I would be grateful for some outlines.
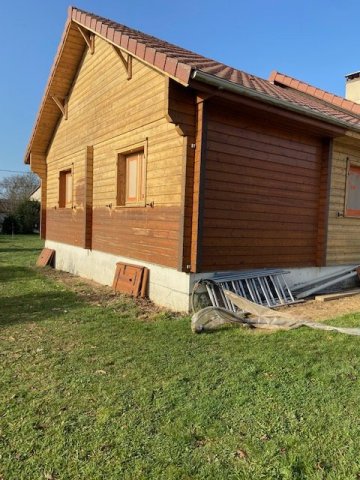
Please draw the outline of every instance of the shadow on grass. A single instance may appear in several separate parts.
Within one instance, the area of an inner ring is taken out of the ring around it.
[[[0,253],[4,253],[21,252],[33,252],[34,254],[40,252],[41,250],[41,248],[16,248],[10,247],[8,248],[0,248]]]
[[[80,300],[70,291],[43,291],[45,292],[32,293],[20,295],[13,295],[1,298],[0,321],[0,328],[6,326],[23,323],[36,322],[53,319],[66,314],[73,315],[76,311],[84,307],[84,303]]]
[[[17,281],[22,279],[26,279],[31,280],[38,276],[36,272],[27,267],[17,266],[0,266],[0,283],[11,282]]]

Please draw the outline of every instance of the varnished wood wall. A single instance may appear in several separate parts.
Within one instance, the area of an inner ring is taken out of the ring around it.
[[[69,98],[67,120],[61,119],[47,156],[48,185],[47,196],[48,222],[47,239],[85,247],[90,245],[89,221],[92,233],[91,248],[179,268],[182,258],[182,229],[183,217],[181,212],[184,171],[184,152],[187,147],[185,137],[179,134],[175,124],[170,123],[165,113],[167,106],[167,84],[164,76],[133,59],[132,78],[128,80],[123,64],[111,45],[96,36],[94,56],[86,52]],[[116,207],[116,170],[117,154],[131,149],[135,145],[144,145],[147,153],[146,202],[154,207]],[[74,195],[74,209],[58,209],[59,184],[58,179],[60,170],[73,167]],[[87,147],[92,147],[91,166],[86,160]],[[90,203],[94,209],[92,217],[89,213]],[[84,215],[87,204],[88,214]],[[88,178],[91,173],[93,182]]]
[[[332,158],[331,181],[331,193],[329,209],[327,249],[327,265],[360,264],[360,218],[349,218],[344,217],[347,174],[347,163],[349,161],[360,166],[360,140],[342,137],[344,138],[334,140]]]
[[[207,113],[207,137],[205,185],[201,258],[200,263],[202,271],[244,269],[248,268],[316,266],[324,263],[324,228],[319,228],[325,221],[326,188],[322,189],[320,179],[326,180],[326,166],[327,159],[322,140],[303,133],[287,130],[285,125],[277,125],[260,117],[254,118],[239,111],[222,109],[210,102]]]

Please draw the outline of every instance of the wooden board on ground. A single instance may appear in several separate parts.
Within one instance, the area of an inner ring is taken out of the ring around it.
[[[324,295],[320,295],[315,297],[315,300],[318,301],[324,302],[352,296],[360,294],[360,289],[356,289],[352,290],[334,293]]]
[[[113,289],[118,292],[128,294],[135,297],[141,296],[142,298],[146,295],[146,291],[148,276],[148,269],[145,267],[123,263],[120,262],[116,264],[116,269],[113,284]]]
[[[36,263],[37,266],[39,266],[43,267],[48,265],[52,265],[53,260],[55,255],[55,250],[46,248],[44,248],[40,254]]]

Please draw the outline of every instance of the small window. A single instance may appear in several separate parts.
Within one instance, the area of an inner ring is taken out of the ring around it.
[[[72,172],[70,168],[69,170],[61,171],[59,177],[59,208],[71,208],[73,201],[73,187]]]
[[[360,166],[349,164],[348,168],[348,172],[346,190],[346,200],[345,215],[352,217],[360,217]]]
[[[145,177],[146,173],[144,149],[133,153],[125,154],[118,154],[118,161],[117,184],[117,205],[121,206],[144,205],[145,201]]]

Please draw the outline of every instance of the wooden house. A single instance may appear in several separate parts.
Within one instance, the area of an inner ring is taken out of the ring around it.
[[[283,267],[315,276],[322,268],[360,262],[360,200],[358,192],[360,173],[360,106],[351,101],[340,98],[276,73],[268,80],[261,79],[93,14],[70,7],[65,30],[46,88],[24,160],[42,179],[42,235],[48,247],[56,250],[56,267],[108,284],[112,282],[117,260],[146,266],[150,271],[149,297],[159,304],[178,310],[187,310],[194,280],[214,272],[273,267]]]

